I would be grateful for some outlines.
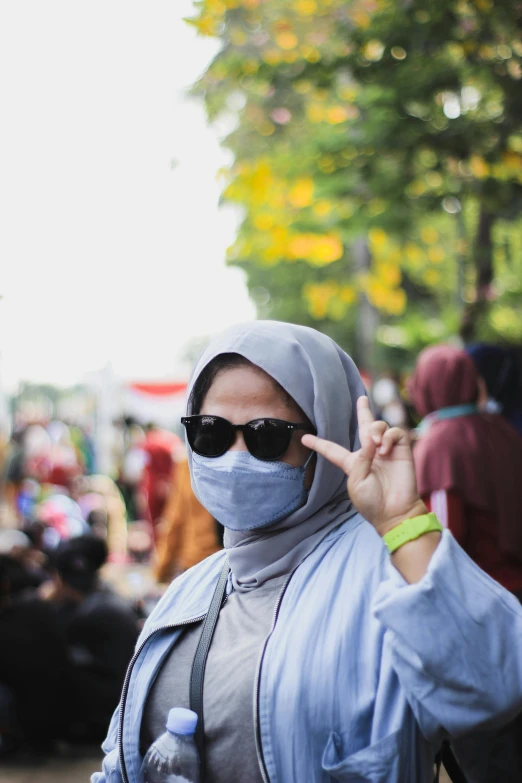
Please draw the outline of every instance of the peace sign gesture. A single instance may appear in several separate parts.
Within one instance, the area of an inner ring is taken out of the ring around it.
[[[418,493],[415,476],[412,453],[407,433],[396,427],[390,428],[384,421],[375,421],[370,409],[368,398],[363,396],[356,401],[361,448],[353,453],[337,444],[309,434],[303,435],[302,444],[320,454],[345,472],[348,477],[348,492],[355,507],[382,535],[406,518],[426,513],[426,509]]]

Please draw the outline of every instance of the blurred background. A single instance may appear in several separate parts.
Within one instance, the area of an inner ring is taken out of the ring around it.
[[[518,348],[522,340],[522,134],[520,12],[516,3],[483,1],[394,3],[383,0],[208,0],[204,2],[160,2],[146,10],[135,2],[72,6],[64,2],[3,4],[0,21],[1,99],[4,116],[0,152],[3,229],[0,241],[0,424],[4,438],[23,421],[58,417],[78,421],[92,430],[102,471],[118,470],[110,451],[113,419],[126,414],[175,429],[191,365],[209,336],[231,323],[256,317],[283,319],[315,326],[331,335],[354,356],[369,385],[384,374],[399,385],[422,347],[439,341],[485,341]]]
[[[420,350],[433,343],[497,345],[518,369],[522,337],[522,19],[519,4],[509,0],[228,0],[70,3],[64,0],[24,1],[0,6],[0,197],[3,227],[0,237],[0,462],[3,478],[0,502],[0,535],[24,531],[27,541],[2,547],[7,554],[34,547],[42,554],[100,524],[108,547],[107,577],[117,591],[139,605],[142,618],[157,598],[157,586],[186,564],[152,574],[165,504],[173,501],[176,466],[184,461],[179,425],[190,368],[210,336],[230,324],[259,317],[304,323],[327,333],[355,358],[380,414],[392,424],[416,425],[404,385]]]

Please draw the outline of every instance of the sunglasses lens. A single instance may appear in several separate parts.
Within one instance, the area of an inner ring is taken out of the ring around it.
[[[188,440],[191,447],[194,451],[202,456],[213,457],[218,456],[225,452],[229,445],[231,437],[230,425],[226,420],[211,416],[202,416],[195,420],[189,420],[186,424]]]
[[[278,459],[284,455],[288,448],[292,434],[292,430],[288,429],[286,425],[281,422],[269,419],[261,419],[254,422],[244,429],[244,434],[245,442],[250,452],[257,458],[263,460],[274,460]]]

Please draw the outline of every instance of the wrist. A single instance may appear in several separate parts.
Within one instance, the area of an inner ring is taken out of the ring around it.
[[[428,509],[422,500],[420,498],[408,509],[402,514],[386,520],[377,526],[376,527],[377,532],[383,537],[394,528],[401,524],[404,520],[418,516],[424,515],[428,513]]]

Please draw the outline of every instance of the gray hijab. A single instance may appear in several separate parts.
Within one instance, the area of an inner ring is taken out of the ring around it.
[[[333,340],[311,328],[274,321],[256,321],[232,327],[211,341],[194,368],[188,390],[187,415],[191,414],[191,394],[195,381],[208,363],[221,353],[237,353],[259,367],[276,380],[297,403],[315,426],[319,436],[334,441],[351,450],[359,447],[356,410],[356,398],[366,394],[360,375],[353,361]],[[268,580],[291,572],[317,545],[328,532],[356,513],[347,494],[345,476],[342,471],[318,455],[313,483],[305,505],[271,527],[246,533],[225,530],[225,545],[236,589],[247,590],[257,587]],[[188,458],[192,474],[192,455],[189,447]],[[226,527],[227,520],[218,520]]]

